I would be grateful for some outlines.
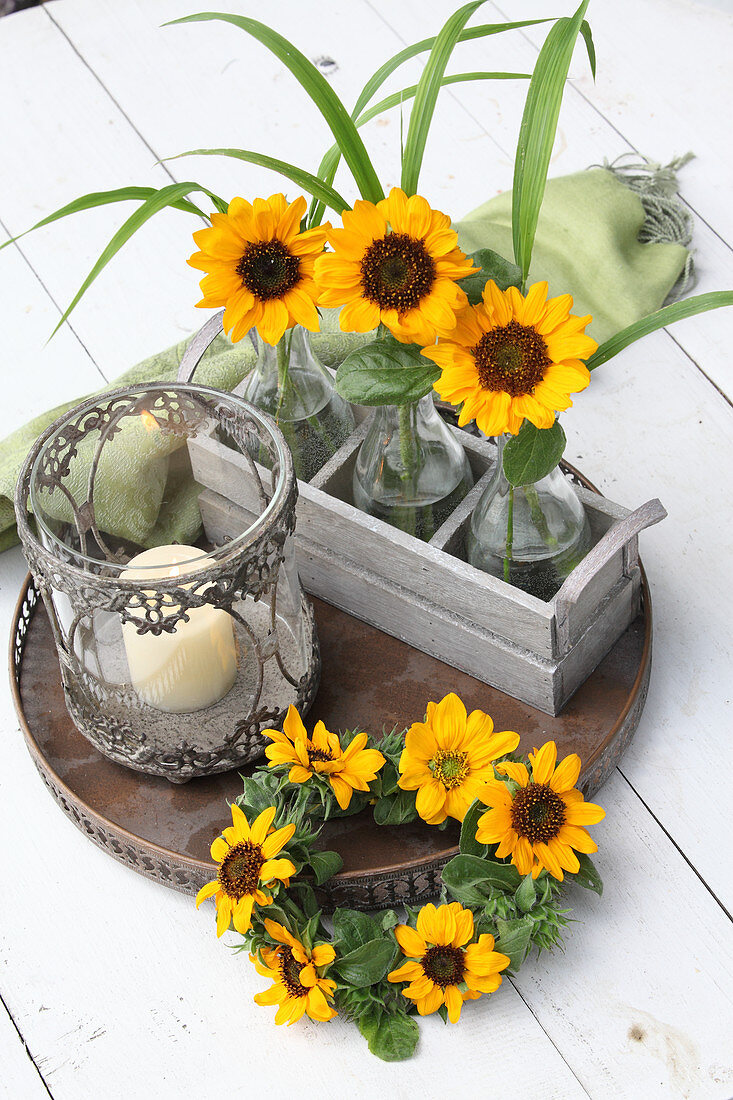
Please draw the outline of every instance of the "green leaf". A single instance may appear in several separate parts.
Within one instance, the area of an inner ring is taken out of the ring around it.
[[[415,803],[416,793],[412,791],[406,791],[401,789],[391,794],[385,795],[379,799],[374,807],[373,815],[376,825],[401,825],[415,820],[418,816]]]
[[[343,860],[337,852],[333,851],[324,851],[312,850],[309,855],[308,862],[312,868],[314,873],[317,885],[321,885],[340,871],[343,866]]]
[[[431,50],[435,42],[435,38],[431,37],[413,44],[400,51],[387,61],[375,72],[361,91],[354,109],[351,114],[351,118],[358,121],[364,109],[378,90],[395,70],[407,61],[420,54]],[[489,24],[463,30],[459,36],[459,42],[471,40],[508,31],[552,21],[548,19],[541,19],[509,23]],[[340,160],[341,152],[336,145],[324,156],[317,174],[329,184],[333,182]],[[308,225],[318,224],[322,220],[323,206],[314,200],[309,211]],[[357,125],[368,120],[363,117]]]
[[[402,188],[408,196],[416,193],[428,134],[445,70],[454,48],[467,21],[486,0],[474,0],[452,14],[436,37],[417,87],[402,159]]]
[[[392,761],[387,758],[386,762],[383,766],[378,775],[378,779],[381,785],[380,794],[382,798],[395,793],[399,791],[399,774],[395,765]]]
[[[527,874],[515,894],[515,899],[518,906],[522,911],[526,913],[530,911],[534,905],[537,895],[535,884],[531,874]]]
[[[521,880],[516,868],[509,864],[498,864],[493,861],[466,854],[460,854],[448,862],[442,872],[443,881],[448,890],[457,900],[469,905],[483,905],[492,889],[514,893]]]
[[[602,879],[593,862],[588,854],[580,853],[576,853],[580,864],[580,868],[578,872],[572,875],[572,881],[576,882],[584,888],[592,890],[602,897],[603,885]]]
[[[408,1059],[413,1054],[419,1038],[419,1029],[416,1021],[404,1013],[386,1013],[375,1007],[374,1010],[364,1013],[357,1021],[359,1030],[367,1041],[370,1052],[385,1061],[390,1062]]]
[[[196,183],[190,182],[171,184],[153,192],[125,222],[114,235],[98,259],[77,293],[54,329],[52,336],[66,320],[85,292],[112,258],[145,222],[163,209],[174,205],[192,191],[200,191],[212,197],[210,192]]]
[[[373,985],[383,979],[390,968],[396,949],[393,937],[382,938],[379,932],[380,938],[367,943],[345,955],[338,955],[331,967],[345,983],[360,988]]]
[[[476,840],[476,834],[479,817],[488,809],[483,803],[476,799],[470,806],[465,815],[461,828],[459,846],[460,853],[480,857],[486,856],[487,846]]]
[[[400,922],[398,915],[395,910],[390,909],[385,911],[382,917],[381,926],[383,930],[389,930],[395,928]]]
[[[510,920],[497,919],[496,926],[499,933],[495,946],[496,950],[510,956],[510,969],[515,972],[519,970],[531,947],[531,935],[534,924],[533,918],[528,915],[523,917]]]
[[[528,91],[521,125],[516,156],[513,187],[512,222],[514,257],[522,272],[524,286],[529,269],[540,208],[543,200],[549,163],[554,142],[565,83],[575,45],[589,0],[583,0],[572,18],[560,18],[551,29],[538,57]]]
[[[416,401],[431,391],[433,383],[440,377],[440,369],[434,363],[422,356],[420,348],[413,344],[403,344],[389,337],[356,349],[342,362],[336,373],[335,388],[340,395],[352,403],[369,406],[392,405],[405,405]]]
[[[346,954],[375,940],[381,938],[381,931],[379,925],[364,912],[342,908],[335,910],[333,916],[334,942],[340,953]]]
[[[342,214],[343,210],[350,208],[350,204],[336,191],[310,172],[284,161],[251,151],[231,148],[215,148],[213,149],[196,149],[163,159],[167,161],[192,156],[219,155],[241,160],[267,168],[289,179],[310,194],[316,197],[338,214]]]
[[[86,210],[123,201],[144,201],[158,193],[158,189],[150,187],[126,187],[103,192],[89,193],[60,208],[17,236],[1,244],[0,250],[31,232],[64,217]],[[174,208],[203,217],[207,216],[195,204],[182,198],[168,204]],[[214,198],[213,194],[209,193],[210,197]]]
[[[187,16],[171,21],[168,25],[217,20],[231,24],[248,33],[276,55],[283,65],[288,68],[319,109],[339,146],[363,198],[375,203],[384,197],[382,188],[370,159],[353,121],[341,101],[320,71],[291,43],[275,31],[259,21],[243,16],[224,13],[205,12]]]
[[[508,481],[515,487],[531,485],[547,475],[558,463],[563,455],[566,444],[566,436],[559,422],[555,421],[550,429],[538,429],[530,421],[525,420],[518,434],[508,441],[504,449],[503,458],[503,469]]]
[[[586,45],[587,52],[592,75],[595,81],[596,77],[596,57],[595,48],[593,40],[591,28],[587,21],[584,20],[581,25],[580,30]]]
[[[482,301],[484,288],[490,279],[494,281],[501,290],[505,290],[512,286],[519,288],[522,282],[522,272],[518,266],[490,249],[482,249],[472,253],[469,257],[481,270],[459,281],[459,286],[466,292],[470,305],[476,305]]]
[[[733,305],[733,291],[718,291],[693,296],[666,306],[628,326],[604,342],[586,362],[588,369],[592,370],[609,360],[640,338],[677,321],[717,308]]]

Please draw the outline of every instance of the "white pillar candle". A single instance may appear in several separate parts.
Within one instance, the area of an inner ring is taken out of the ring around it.
[[[139,634],[134,623],[122,623],[123,637],[132,685],[143,700],[159,710],[175,713],[193,712],[210,706],[225,696],[233,685],[237,675],[237,662],[232,620],[225,610],[206,605],[188,609],[188,621],[179,620],[173,632]],[[166,545],[150,549],[135,556],[121,575],[121,579],[141,581],[175,577],[202,568],[202,550],[184,545]],[[177,609],[173,607],[161,610],[163,615],[174,613]]]

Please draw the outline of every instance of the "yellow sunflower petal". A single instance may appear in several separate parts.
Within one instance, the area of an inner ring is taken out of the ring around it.
[[[520,762],[504,762],[495,766],[499,773],[507,776],[516,782],[522,787],[526,787],[529,782],[529,773],[525,764]]]
[[[230,851],[230,845],[221,837],[217,837],[212,843],[210,849],[211,856],[216,862],[221,863]]]
[[[416,1003],[418,1014],[422,1016],[429,1015],[436,1011],[444,1001],[443,994],[439,986],[434,984],[430,992],[424,997],[419,999]]]
[[[263,865],[260,872],[260,880],[265,883],[275,879],[283,880],[288,879],[297,873],[295,867],[291,861],[284,858],[267,860]]]
[[[217,879],[204,885],[197,894],[195,901],[196,908],[198,909],[202,902],[215,894],[219,888],[219,883]]]
[[[552,790],[557,792],[561,792],[575,787],[580,773],[581,765],[580,757],[574,753],[564,758],[562,762],[557,765],[551,778],[549,784]]]
[[[422,969],[418,963],[414,962],[406,962],[400,967],[392,971],[388,975],[388,980],[393,983],[402,982],[411,982],[419,978],[423,973]]]
[[[419,816],[429,824],[439,824],[446,819],[445,801],[446,795],[445,789],[441,783],[436,780],[432,780],[419,789],[416,798],[416,808]]]
[[[230,925],[232,910],[231,899],[225,896],[220,895],[217,902],[217,910],[216,929],[217,937],[221,937],[228,929]]]
[[[463,999],[456,985],[448,985],[444,992],[444,999],[448,1012],[448,1017],[451,1023],[456,1023],[459,1021],[463,1003]]]
[[[269,835],[261,846],[263,856],[267,860],[271,859],[279,853],[282,848],[286,845],[293,835],[296,827],[293,822],[277,830]]]
[[[330,775],[329,781],[333,790],[340,808],[344,810],[348,808],[350,804],[353,792],[353,788],[339,775]]]
[[[334,961],[336,954],[332,945],[328,944],[318,944],[313,949],[311,955],[311,960],[316,967],[322,967],[327,965]]]
[[[599,806],[595,804],[583,801],[578,801],[568,804],[566,800],[566,822],[570,825],[583,826],[597,823],[605,817],[605,811]]]
[[[235,905],[233,913],[233,922],[236,931],[242,934],[246,933],[250,927],[254,899],[252,895],[246,895]]]
[[[555,767],[557,755],[557,747],[555,741],[548,741],[538,751],[529,754],[529,759],[532,766],[533,782],[540,784],[544,784],[549,783]]]
[[[276,808],[272,806],[261,812],[252,824],[250,840],[254,844],[261,845],[267,835],[276,813]]]
[[[405,956],[412,958],[422,958],[427,951],[426,938],[422,932],[414,929],[407,925],[398,925],[395,929],[395,936]]]

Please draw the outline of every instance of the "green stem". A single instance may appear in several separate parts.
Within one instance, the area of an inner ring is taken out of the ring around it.
[[[557,547],[558,541],[556,537],[552,535],[549,529],[546,518],[542,510],[538,494],[535,485],[531,484],[523,487],[523,490],[528,503],[532,520],[536,528],[547,547],[551,549]]]
[[[505,582],[510,583],[510,562],[512,558],[513,532],[514,487],[510,485],[509,490],[507,520],[507,527],[506,544],[504,562],[504,578]]]

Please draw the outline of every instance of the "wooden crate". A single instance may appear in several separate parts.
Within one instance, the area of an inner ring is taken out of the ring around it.
[[[465,533],[471,512],[490,478],[498,451],[493,443],[452,428],[465,448],[477,483],[427,544],[359,510],[352,503],[352,477],[357,451],[369,425],[364,410],[355,410],[360,423],[345,443],[309,483],[298,481],[296,550],[299,573],[305,590],[431,655],[549,714],[556,715],[638,614],[640,595],[638,532],[664,518],[666,512],[656,499],[631,512],[578,484],[577,490],[589,519],[593,547],[548,603],[472,567],[464,556]],[[246,462],[237,452],[212,438],[200,437],[188,445],[195,478],[204,488],[198,499],[208,538],[217,543],[241,531],[260,512],[254,483],[240,476]],[[202,352],[222,325],[215,316],[192,341],[178,377],[188,381]],[[259,467],[264,486],[269,483],[269,471]]]

